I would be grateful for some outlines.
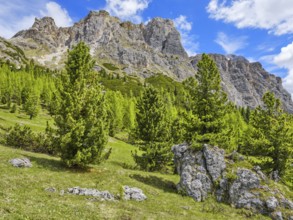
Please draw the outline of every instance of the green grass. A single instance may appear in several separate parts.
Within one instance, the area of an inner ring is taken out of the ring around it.
[[[16,123],[29,126],[31,127],[33,131],[43,131],[46,129],[46,125],[47,121],[52,125],[53,125],[53,119],[45,112],[47,111],[40,111],[39,115],[31,120],[29,116],[27,115],[22,111],[19,112],[18,109],[16,113],[10,113],[10,109],[6,109],[2,106],[0,106],[0,127],[8,128],[14,126]]]
[[[177,175],[166,175],[158,173],[148,173],[136,170],[123,169],[123,163],[134,164],[130,154],[134,147],[123,142],[114,139],[110,139],[108,146],[112,148],[112,154],[109,160],[105,163],[100,165],[92,166],[90,170],[86,172],[65,169],[61,164],[59,159],[57,158],[10,148],[0,145],[0,183],[1,187],[0,198],[0,218],[7,219],[193,219],[196,215],[196,219],[246,219],[241,214],[241,210],[236,210],[226,205],[216,203],[211,199],[203,203],[194,202],[190,197],[183,197],[176,193],[175,186],[179,179]],[[147,196],[147,200],[143,202],[127,201],[120,200],[116,202],[95,202],[88,200],[90,197],[82,196],[75,196],[66,194],[62,196],[57,193],[50,193],[43,190],[48,187],[54,187],[59,190],[77,186],[89,188],[96,188],[100,190],[108,190],[112,193],[119,194],[123,185],[135,186],[141,188]],[[33,163],[33,168],[14,168],[8,162],[8,160],[17,157],[28,157]],[[266,219],[263,217],[258,215],[258,219]]]
[[[218,203],[211,198],[204,202],[200,203],[196,202],[190,197],[183,197],[176,192],[175,185],[179,182],[179,177],[175,175],[156,173],[151,173],[125,168],[134,166],[134,162],[131,156],[131,151],[135,150],[135,147],[124,142],[110,137],[107,148],[112,147],[112,153],[108,161],[99,165],[92,165],[88,171],[72,170],[63,167],[59,158],[41,154],[29,152],[0,145],[0,219],[122,219],[196,219],[200,220],[213,219],[241,219],[246,219],[251,213],[244,210],[237,210],[227,205]],[[141,188],[148,198],[145,202],[140,202],[119,200],[115,202],[90,201],[90,197],[70,195],[65,193],[62,197],[59,193],[49,193],[44,190],[48,187],[55,187],[58,191],[77,186],[87,188],[95,188],[99,190],[108,190],[112,193],[116,194],[120,194],[124,185]],[[49,118],[44,112],[37,118],[31,121],[25,116],[19,118],[19,114],[13,114],[0,108],[0,114],[1,122],[6,126],[12,125],[16,122],[32,126],[37,131],[44,130],[46,122]],[[33,168],[14,168],[8,161],[13,158],[20,158],[27,157],[32,161]],[[259,215],[253,215],[253,219],[267,219],[266,217]]]
[[[109,63],[103,63],[103,66],[109,70],[113,71],[118,70],[120,69],[113,64]]]

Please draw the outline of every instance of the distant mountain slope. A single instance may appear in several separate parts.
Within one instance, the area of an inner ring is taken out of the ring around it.
[[[14,65],[15,65],[16,68],[19,68],[24,65],[28,62],[28,60],[25,55],[23,51],[18,47],[14,45],[8,41],[0,37],[0,62],[9,62]]]
[[[281,78],[267,72],[262,66],[259,62],[255,62],[251,63],[246,59],[244,57],[231,55],[230,56],[226,56],[218,54],[210,54],[216,63],[220,71],[222,79],[222,86],[227,93],[230,100],[239,106],[248,106],[254,108],[261,104],[261,100],[264,93],[268,91],[272,91],[282,102],[285,110],[292,113],[293,111],[293,105],[290,94],[283,88]],[[196,70],[196,65],[201,56],[199,55],[192,58],[191,63]]]
[[[58,28],[52,18],[46,17],[41,19],[37,19],[31,28],[17,33],[10,41],[22,48],[28,57],[32,58],[44,65],[55,68],[62,68],[68,49],[80,41],[86,42],[91,47],[91,53],[96,60],[98,65],[102,67],[104,63],[111,63],[117,67],[121,73],[132,75],[136,75],[145,78],[158,73],[162,73],[176,80],[181,81],[190,76],[196,75],[196,65],[201,55],[189,58],[181,43],[181,38],[172,21],[167,19],[157,18],[152,19],[147,25],[142,24],[138,25],[127,22],[122,22],[116,17],[111,17],[107,11],[100,11],[98,12],[91,12],[83,19],[72,26],[67,28]],[[265,71],[262,67],[260,63],[251,63],[242,57],[211,54],[219,67],[223,81],[222,86],[228,94],[230,100],[241,106],[248,106],[253,108],[262,104],[261,98],[266,91],[271,91],[275,93],[277,97],[281,99],[286,110],[293,113],[293,104],[290,95],[282,86],[281,78],[275,76]]]

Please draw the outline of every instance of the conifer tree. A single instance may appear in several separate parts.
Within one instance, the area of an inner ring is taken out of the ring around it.
[[[71,167],[75,166],[79,167],[83,167],[89,164],[89,163],[100,162],[108,156],[110,151],[104,155],[104,149],[107,142],[107,135],[106,110],[104,96],[102,89],[97,80],[97,74],[92,71],[94,64],[89,52],[89,48],[82,42],[74,47],[68,54],[68,59],[66,63],[66,71],[62,75],[62,86],[60,86],[60,108],[56,117],[55,120],[57,127],[57,132],[59,147],[61,158],[67,166]]]
[[[220,84],[221,83],[221,79],[219,71],[214,61],[207,55],[203,53],[201,60],[197,63],[198,70],[195,76],[195,80],[191,78],[184,83],[185,87],[188,92],[187,104],[187,108],[190,112],[188,116],[187,140],[195,146],[199,146],[203,143],[217,144],[222,142],[222,132],[224,128],[224,117],[226,113],[227,96],[223,91]]]
[[[24,109],[28,116],[29,114],[30,118],[31,119],[32,119],[38,115],[40,109],[39,104],[40,106],[40,102],[39,95],[35,92],[31,92],[28,97],[24,105]]]
[[[136,151],[133,155],[134,159],[139,166],[143,169],[149,171],[162,170],[171,160],[172,156],[170,147],[172,142],[170,134],[170,123],[166,114],[166,107],[160,94],[157,90],[151,87],[146,87],[142,95],[137,103],[137,112],[136,116],[137,122],[137,126],[135,130],[135,137],[141,141],[139,148],[143,151],[141,157]]]
[[[290,130],[290,121],[287,115],[282,112],[280,100],[275,98],[273,93],[268,92],[263,95],[264,108],[259,106],[253,112],[250,117],[250,122],[244,138],[244,144],[242,152],[255,156],[259,156],[262,160],[261,164],[268,172],[277,171],[281,177],[285,172],[288,158],[290,158],[292,154],[293,148],[293,144],[292,133]]]
[[[108,101],[109,111],[109,132],[111,137],[115,136],[115,134],[122,130],[123,124],[123,120],[124,110],[123,106],[124,102],[124,99],[122,95],[119,91],[117,92],[112,91],[108,91],[106,95],[107,103]]]
[[[135,104],[135,99],[133,98],[128,98],[130,99],[126,99],[125,106],[126,104],[123,119],[123,127],[128,131],[130,131],[135,128],[135,113],[136,109]]]

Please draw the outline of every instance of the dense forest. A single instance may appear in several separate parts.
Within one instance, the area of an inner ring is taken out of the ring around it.
[[[30,119],[36,118],[41,111],[52,116],[54,123],[48,123],[46,131],[37,133],[32,131],[29,127],[17,124],[11,128],[0,127],[6,131],[1,140],[4,144],[22,149],[60,156],[66,166],[73,167],[85,168],[91,163],[99,163],[106,160],[111,156],[111,149],[106,149],[108,136],[120,137],[137,146],[137,150],[132,155],[137,165],[136,169],[142,169],[148,171],[174,172],[171,149],[173,145],[185,142],[189,143],[194,149],[199,149],[205,143],[222,148],[229,152],[236,151],[246,156],[253,164],[261,166],[267,174],[274,173],[286,184],[292,187],[293,116],[282,110],[282,103],[270,92],[265,93],[263,97],[264,106],[260,106],[255,109],[239,107],[228,101],[227,97],[221,88],[221,78],[218,70],[213,60],[207,55],[203,54],[198,66],[198,71],[195,76],[187,79],[181,83],[161,74],[157,74],[144,80],[132,76],[115,73],[115,65],[105,63],[102,69],[94,72],[95,64],[90,55],[88,47],[84,43],[80,43],[69,52],[65,70],[61,71],[52,71],[37,65],[32,62],[19,69],[14,68],[11,64],[2,63],[0,67],[0,95],[1,107],[10,110],[11,115],[21,111],[26,113]]]

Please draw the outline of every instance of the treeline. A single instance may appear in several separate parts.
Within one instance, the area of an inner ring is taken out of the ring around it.
[[[122,76],[113,72],[109,73],[102,69],[99,73],[93,71],[94,63],[89,53],[89,49],[84,43],[80,43],[69,53],[65,71],[59,72],[38,71],[32,67],[16,71],[3,64],[0,70],[0,95],[2,104],[14,111],[15,106],[23,110],[32,118],[36,116],[40,108],[47,110],[55,120],[55,128],[48,127],[46,136],[48,140],[44,145],[48,146],[50,152],[59,155],[66,164],[71,167],[76,166],[83,167],[95,162],[100,162],[108,158],[111,151],[105,149],[108,135],[114,136],[122,132],[128,134],[130,142],[138,146],[138,151],[132,153],[134,160],[139,168],[149,171],[159,171],[172,169],[172,162],[171,145],[187,142],[196,149],[200,149],[204,143],[220,146],[230,152],[237,151],[247,156],[252,162],[261,166],[268,173],[276,172],[285,179],[290,177],[289,173],[292,169],[293,129],[293,121],[292,116],[282,111],[280,101],[271,93],[266,93],[263,98],[264,106],[252,110],[248,108],[239,108],[229,102],[220,85],[221,79],[219,71],[211,58],[204,54],[198,64],[198,73],[193,77],[186,79],[182,84],[160,74],[149,78],[142,82],[132,77],[126,75]]]
[[[15,70],[11,69],[9,65],[3,63],[0,67],[0,97],[2,105],[5,105],[13,113],[17,111],[17,109],[22,109],[29,115],[31,119],[37,116],[41,107],[49,110],[53,115],[55,107],[55,103],[59,96],[56,86],[58,80],[54,77],[53,72],[43,69],[39,67],[35,68],[33,64],[29,67],[23,68],[25,69]]]

